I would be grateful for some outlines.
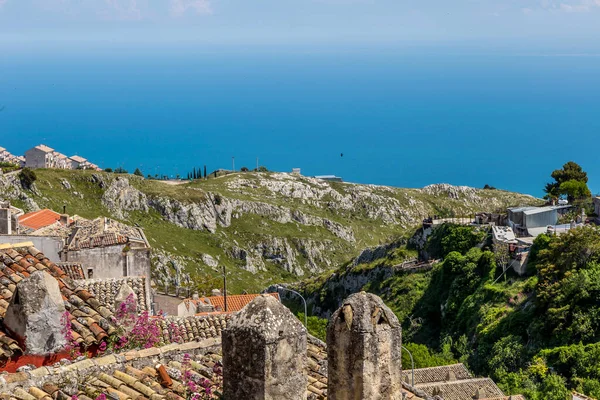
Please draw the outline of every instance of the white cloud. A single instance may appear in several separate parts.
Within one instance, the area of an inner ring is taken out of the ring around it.
[[[600,7],[600,0],[583,0],[576,3],[560,3],[560,10],[570,13],[579,13],[590,12],[595,8]]]
[[[185,14],[189,11],[195,12],[197,14],[211,14],[212,12],[210,0],[170,0],[170,11],[171,15],[177,17],[181,16]]]
[[[5,4],[7,4],[5,3],[9,0],[0,0],[0,8]]]
[[[588,5],[582,4],[578,4],[574,5],[562,3],[560,5],[560,9],[563,11],[570,13],[581,12],[586,12],[590,11],[590,9]]]
[[[106,15],[110,18],[120,19],[125,20],[137,20],[142,19],[142,13],[139,7],[138,8],[137,0],[104,0],[109,9]]]

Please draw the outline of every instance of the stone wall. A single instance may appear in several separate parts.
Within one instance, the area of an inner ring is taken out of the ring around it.
[[[66,252],[63,255],[64,261],[75,262],[81,263],[86,277],[94,279],[119,278],[130,276],[145,276],[146,293],[151,294],[150,281],[151,274],[150,249],[146,248],[133,248],[129,249],[122,245],[113,245],[115,246],[99,247]]]

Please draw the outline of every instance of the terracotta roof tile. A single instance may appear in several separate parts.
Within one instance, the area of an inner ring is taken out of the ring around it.
[[[16,284],[28,273],[23,271],[26,265],[31,266],[50,274],[57,280],[62,295],[65,300],[65,308],[71,315],[72,331],[81,339],[81,343],[88,345],[95,344],[107,337],[115,328],[109,320],[113,315],[107,308],[101,305],[93,295],[78,284],[79,281],[72,280],[65,271],[57,266],[44,256],[40,251],[33,247],[25,248],[0,250],[0,294],[4,302],[0,302],[0,320],[4,318],[7,306],[16,288]],[[0,339],[0,358],[9,357],[16,352],[13,341],[7,344]],[[91,319],[92,327],[85,327]],[[94,324],[97,318],[99,323]]]
[[[257,297],[261,294],[247,294],[243,295],[227,295],[227,312],[235,312],[239,311]],[[225,298],[222,296],[214,296],[210,297],[202,297],[203,302],[208,302],[214,306],[216,311],[225,311]],[[278,293],[270,293],[268,294],[274,297],[278,300],[280,300]]]
[[[129,226],[107,218],[98,218],[92,221],[86,220],[79,220],[76,224],[73,235],[68,241],[67,248],[73,251],[88,248],[103,247],[115,245],[123,245],[132,242],[145,247],[146,243],[144,236],[139,228]]]
[[[146,282],[146,278],[142,276],[143,277],[131,277],[104,279],[89,279],[78,282],[79,286],[80,285],[94,295],[97,300],[111,311],[114,312],[114,304],[116,296],[121,287],[121,285],[126,284],[130,286],[136,295],[138,307],[138,311],[141,312],[149,310],[149,304],[147,304]]]
[[[434,382],[441,382],[455,380],[469,379],[473,377],[466,367],[462,364],[456,364],[437,367],[414,369],[414,384],[416,385]],[[407,383],[412,384],[412,370],[408,369],[403,370],[403,380]]]
[[[65,262],[61,262],[56,264],[66,273],[68,277],[74,280],[81,280],[85,279],[85,277],[82,266],[78,263]]]
[[[185,379],[192,381],[199,387],[210,387],[214,394],[219,395],[222,391],[222,355],[220,349],[220,341],[216,340],[212,343],[198,342],[180,345],[170,345],[155,349],[155,355],[145,355],[141,352],[137,352],[128,359],[128,353],[122,353],[117,357],[111,356],[108,364],[98,359],[87,360],[64,367],[56,368],[50,367],[41,373],[45,378],[45,383],[36,378],[29,381],[28,393],[38,400],[55,399],[69,399],[76,394],[82,400],[97,398],[101,394],[121,399],[182,400],[186,397]],[[327,395],[327,386],[326,369],[317,372],[308,369],[309,381],[307,387],[307,400],[325,400]],[[21,379],[11,379],[15,374],[4,376],[12,383],[0,387],[0,398],[9,398],[17,393],[20,399],[29,398],[23,395],[28,377],[26,373]],[[311,351],[308,355],[314,365],[323,365],[326,361],[326,351],[323,344],[308,342]],[[70,379],[62,379],[63,375],[75,370],[82,371],[76,385]],[[189,364],[183,364],[184,353],[189,355]],[[33,370],[31,376],[38,375]]]
[[[27,228],[35,230],[48,226],[53,224],[60,219],[60,214],[48,209],[44,209],[42,210],[25,214],[19,217],[19,224]]]
[[[504,393],[498,387],[490,378],[475,378],[473,379],[467,379],[445,382],[432,382],[424,384],[418,384],[414,386],[433,396],[438,395],[445,400],[472,400],[479,389],[480,398],[486,398],[503,397]]]

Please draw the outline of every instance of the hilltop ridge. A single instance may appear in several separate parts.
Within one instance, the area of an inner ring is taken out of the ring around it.
[[[154,248],[153,273],[158,284],[168,282],[181,284],[188,272],[194,285],[206,290],[217,285],[221,278],[220,266],[225,264],[233,291],[256,290],[275,282],[292,281],[336,268],[359,254],[365,248],[388,242],[406,234],[429,215],[466,216],[478,211],[495,211],[511,205],[535,204],[540,201],[531,196],[496,190],[487,190],[443,184],[430,185],[422,189],[403,189],[384,186],[331,182],[285,173],[236,173],[217,178],[173,185],[157,180],[148,180],[137,176],[93,171],[36,169],[37,179],[31,190],[24,189],[14,174],[0,177],[1,196],[29,212],[41,207],[61,211],[66,205],[67,213],[87,218],[108,217],[144,228],[149,241]]]

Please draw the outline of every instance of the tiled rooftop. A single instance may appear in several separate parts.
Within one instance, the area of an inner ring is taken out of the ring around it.
[[[74,340],[80,344],[90,345],[98,343],[117,330],[111,322],[112,312],[101,304],[91,293],[69,277],[67,273],[47,258],[38,250],[34,247],[16,249],[12,248],[0,250],[0,320],[4,318],[11,299],[16,288],[17,283],[26,278],[32,273],[38,271],[44,271],[51,275],[57,280],[65,305],[66,310],[70,313]],[[15,351],[12,341],[8,344],[0,338],[0,358],[9,358]]]
[[[414,372],[414,384],[416,385],[434,382],[440,382],[456,380],[470,379],[474,377],[471,374],[463,364],[454,364],[445,366],[425,368],[415,369]],[[412,370],[408,368],[403,370],[403,378],[406,383],[412,384]]]
[[[441,397],[445,400],[472,400],[479,389],[480,399],[491,399],[499,397],[503,398],[504,394],[490,378],[474,378],[469,379],[443,382],[433,382],[422,384],[416,384],[415,387],[424,391],[432,396],[437,395]]]
[[[55,264],[60,268],[66,273],[68,277],[74,280],[80,280],[85,279],[85,277],[81,264],[77,263],[69,262],[60,262]]]
[[[198,384],[207,378],[214,393],[220,393],[222,388],[222,358],[219,338],[182,344],[173,344],[161,347],[110,355],[99,358],[80,361],[66,366],[44,367],[29,371],[4,376],[4,383],[0,385],[0,398],[33,400],[56,399],[69,399],[76,394],[80,400],[94,399],[101,394],[124,400],[131,399],[153,399],[180,400],[184,393],[184,375],[186,367],[183,363],[184,354],[188,354],[191,362],[189,364],[191,379]],[[308,359],[307,368],[308,377],[307,398],[311,400],[325,400],[327,395],[326,356],[324,345],[315,340],[309,340],[307,352]],[[165,368],[161,375],[161,365]]]
[[[76,156],[71,156],[70,159],[79,163],[82,163],[88,160],[80,156],[74,155]]]
[[[51,236],[67,238],[71,233],[71,227],[64,225],[57,220],[57,221],[49,225],[45,226],[33,231],[30,230],[26,233],[33,236]]]
[[[48,209],[44,209],[38,211],[25,214],[19,217],[19,224],[25,227],[33,230],[37,230],[44,227],[51,225],[57,222],[60,218],[60,214]]]
[[[137,298],[138,312],[141,312],[149,310],[149,306],[147,303],[147,296],[145,282],[145,277],[126,277],[122,278],[94,279],[87,279],[77,282],[83,287],[91,293],[95,295],[98,300],[103,305],[113,312],[115,299],[122,285],[125,284],[129,285],[134,292]]]
[[[47,153],[52,152],[55,150],[51,148],[50,147],[43,144],[41,144],[39,145],[34,147],[37,149]]]
[[[247,294],[243,295],[227,295],[227,312],[235,312],[239,311],[257,297],[261,294]],[[209,303],[214,306],[216,311],[225,311],[225,298],[222,296],[213,296],[211,297],[202,297],[201,300]],[[279,297],[278,293],[268,293],[272,296],[279,300]]]
[[[179,340],[183,340],[184,342],[196,340],[203,340],[209,338],[220,338],[221,332],[225,328],[230,315],[228,314],[210,314],[208,315],[202,315],[183,317],[168,316],[162,322],[161,328],[164,342],[168,343]]]
[[[129,226],[107,218],[98,218],[93,220],[78,220],[74,229],[74,233],[67,246],[69,250],[74,251],[86,248],[102,247],[116,245],[131,243],[135,243],[146,248],[147,243],[143,234],[139,228]]]

